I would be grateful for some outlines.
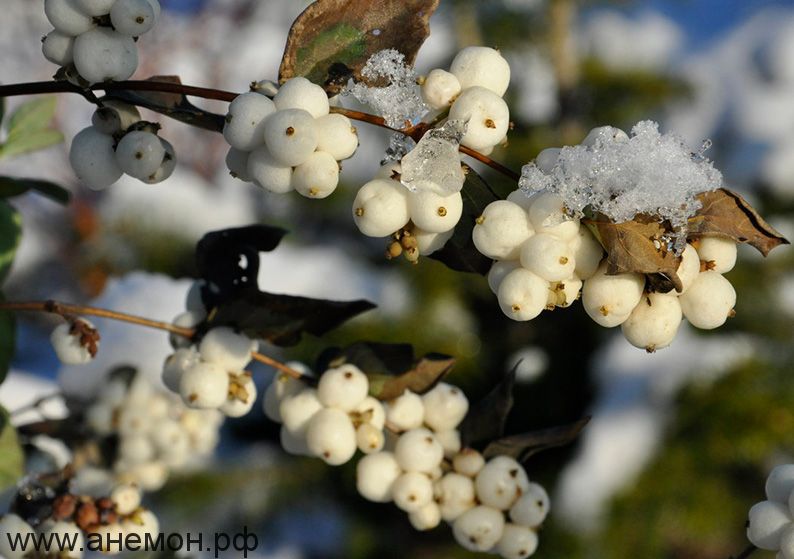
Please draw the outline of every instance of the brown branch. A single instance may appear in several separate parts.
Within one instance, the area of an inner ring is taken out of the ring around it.
[[[192,339],[196,333],[195,329],[177,326],[173,324],[149,319],[125,313],[94,307],[65,303],[52,300],[45,301],[19,302],[0,302],[0,311],[27,312],[42,312],[56,314],[68,319],[75,315],[82,315],[95,316],[161,330],[190,339]],[[257,352],[252,352],[252,359],[268,365],[300,381],[305,375],[272,358]]]
[[[0,85],[0,98],[15,96],[54,93],[73,93],[85,96],[87,91],[152,91],[172,93],[227,102],[232,101],[240,94],[223,90],[185,85],[177,82],[160,82],[149,80],[129,80],[131,81],[110,82],[93,84],[86,90],[66,81],[33,82],[5,85]],[[419,140],[430,127],[426,122],[400,129],[388,126],[382,117],[359,111],[332,106],[331,112],[341,114],[353,120],[363,122]],[[460,151],[518,182],[520,175],[487,156],[469,148],[461,146]]]

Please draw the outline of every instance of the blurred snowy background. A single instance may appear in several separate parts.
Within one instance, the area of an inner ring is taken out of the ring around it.
[[[324,203],[266,194],[228,176],[224,163],[225,145],[220,136],[161,119],[163,136],[175,145],[180,164],[170,180],[156,187],[124,180],[103,192],[90,192],[76,182],[67,161],[69,139],[89,122],[92,109],[80,96],[59,96],[56,126],[68,137],[65,145],[0,163],[0,174],[50,178],[75,193],[68,209],[31,194],[14,201],[24,216],[24,237],[5,293],[11,299],[97,300],[95,304],[167,321],[180,311],[193,269],[191,247],[205,231],[261,221],[292,229],[285,245],[265,258],[259,286],[270,291],[340,299],[369,298],[381,309],[350,326],[328,343],[361,337],[414,343],[422,350],[444,351],[462,358],[453,378],[475,396],[519,360],[520,388],[510,426],[527,431],[594,415],[581,441],[573,448],[547,453],[530,462],[529,471],[552,489],[552,523],[541,539],[541,557],[727,557],[743,548],[744,514],[761,497],[766,470],[779,461],[792,461],[794,438],[791,331],[794,320],[794,259],[784,247],[763,266],[751,250],[739,251],[744,263],[729,275],[739,294],[738,318],[727,328],[713,333],[682,332],[672,347],[650,356],[628,345],[619,334],[595,329],[575,309],[527,324],[508,324],[481,279],[451,274],[432,261],[415,268],[382,260],[382,246],[357,236],[348,215],[355,188],[373,175],[389,138],[361,124],[359,152],[344,165],[342,189]],[[517,169],[544,147],[578,142],[592,126],[608,123],[628,129],[639,119],[652,118],[683,136],[696,151],[707,138],[714,143],[708,154],[725,174],[728,186],[748,196],[789,239],[794,231],[794,9],[793,0],[640,0],[619,2],[552,0],[443,0],[416,65],[419,72],[446,65],[458,48],[475,43],[501,47],[513,68],[509,98],[516,124],[509,151],[494,154]],[[173,482],[159,499],[170,529],[255,526],[261,538],[260,557],[466,556],[445,534],[416,535],[400,515],[357,500],[351,468],[334,473],[316,464],[273,457],[274,428],[257,414],[228,424],[216,462],[205,471]],[[177,73],[188,84],[243,92],[253,79],[275,79],[289,24],[308,3],[295,0],[163,0],[165,18],[138,44],[142,61],[136,77]],[[89,368],[60,369],[45,340],[53,321],[39,317],[23,317],[12,375],[0,388],[0,403],[12,410],[56,389],[56,377],[70,394],[88,395],[111,365],[134,364],[155,380],[168,349],[164,336],[122,325],[98,323],[103,335],[101,357]],[[0,82],[48,80],[56,69],[42,58],[38,39],[49,30],[39,1],[8,0],[0,24]],[[309,360],[325,343],[312,340],[287,356]],[[223,113],[223,104],[196,100],[198,105]],[[49,417],[65,413],[56,402],[43,411]],[[498,188],[508,188],[503,179],[486,173]]]

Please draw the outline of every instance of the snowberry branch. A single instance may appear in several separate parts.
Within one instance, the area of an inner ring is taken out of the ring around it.
[[[115,91],[152,91],[179,94],[207,99],[231,102],[240,94],[217,89],[186,85],[174,82],[160,82],[148,80],[128,80],[130,81],[109,82],[94,84],[85,89],[66,81],[31,82],[5,85],[0,85],[0,98],[16,96],[55,93],[74,93],[85,96],[89,92],[100,90],[108,92]],[[382,117],[364,112],[338,107],[332,107],[331,112],[341,114],[352,120],[363,122],[410,137],[418,141],[430,126],[427,122],[400,129],[388,126]],[[516,181],[520,178],[519,174],[485,155],[464,146],[460,146],[460,151]]]
[[[166,331],[170,333],[190,339],[195,335],[195,330],[191,328],[181,327],[167,322],[157,321],[133,315],[112,310],[66,303],[50,300],[45,301],[19,302],[0,302],[0,311],[29,312],[43,312],[56,314],[68,319],[76,315],[84,315],[100,317]],[[253,351],[252,359],[268,365],[285,374],[299,380],[305,378],[302,373],[270,357]]]

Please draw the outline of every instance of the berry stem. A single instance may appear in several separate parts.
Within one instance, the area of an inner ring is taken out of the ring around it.
[[[82,315],[95,316],[161,330],[190,339],[195,335],[195,329],[177,326],[168,322],[157,321],[129,314],[102,308],[71,304],[52,300],[44,301],[16,302],[0,302],[0,311],[27,312],[43,312],[68,317],[72,315]],[[270,366],[296,379],[300,380],[305,377],[302,373],[270,357],[253,351],[252,359]]]
[[[110,82],[94,84],[85,89],[66,81],[31,82],[5,85],[0,85],[0,98],[24,95],[55,93],[73,93],[85,96],[90,92],[99,90],[108,92],[117,91],[152,91],[181,94],[199,98],[231,102],[240,94],[212,88],[197,87],[174,82],[160,82],[149,80],[129,80],[131,81]],[[363,122],[410,137],[418,141],[431,126],[427,123],[421,123],[401,129],[389,127],[383,118],[372,114],[340,107],[332,107],[331,112],[341,114],[353,120]],[[487,156],[464,146],[460,146],[460,151],[501,173],[515,181],[519,181],[520,175]]]

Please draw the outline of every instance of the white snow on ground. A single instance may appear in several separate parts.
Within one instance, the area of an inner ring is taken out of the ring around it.
[[[656,12],[647,11],[631,17],[615,10],[598,10],[588,21],[579,36],[582,55],[596,57],[607,66],[616,70],[642,69],[647,70],[664,70],[680,53],[684,39],[683,33],[675,22]]]
[[[715,381],[734,365],[752,356],[754,349],[750,340],[744,335],[697,335],[685,324],[677,336],[675,347],[649,355],[628,345],[620,335],[616,335],[592,359],[598,386],[598,396],[591,413],[593,417],[582,437],[577,455],[562,471],[553,501],[561,522],[585,533],[597,531],[601,526],[611,498],[620,491],[630,486],[659,450],[668,421],[674,413],[673,401],[678,392],[690,383],[709,383]]]
[[[12,369],[0,387],[0,405],[13,414],[12,423],[16,425],[40,420],[46,418],[59,419],[67,416],[67,410],[61,398],[48,399],[34,409],[14,414],[15,410],[20,410],[33,404],[41,398],[59,393],[59,387],[55,382],[21,371]]]

